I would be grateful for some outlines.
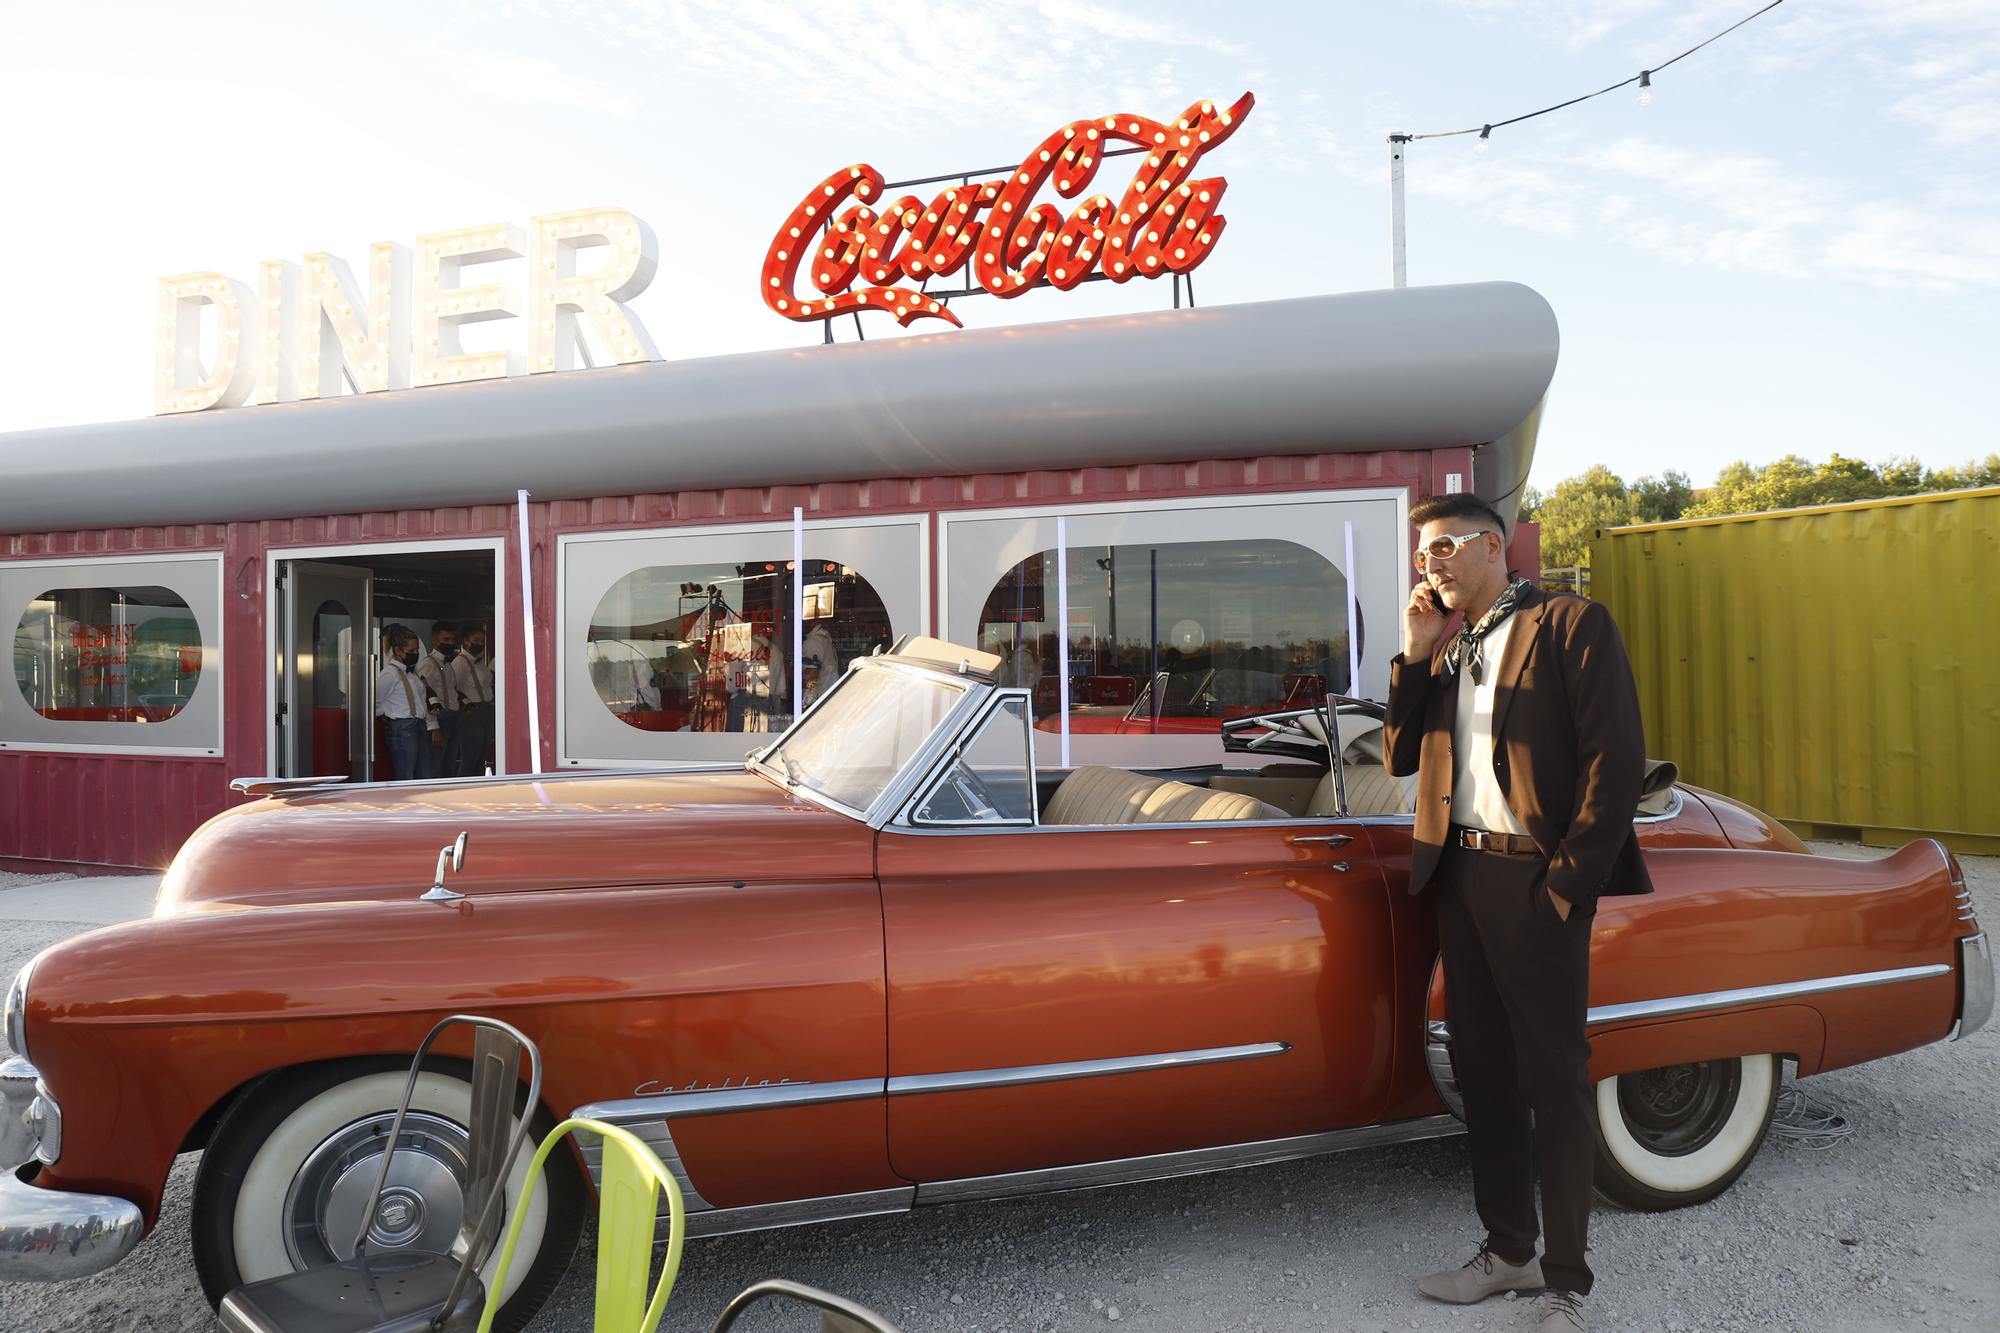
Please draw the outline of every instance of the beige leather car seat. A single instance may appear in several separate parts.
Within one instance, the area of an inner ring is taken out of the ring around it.
[[[1349,761],[1344,767],[1349,815],[1360,816],[1407,814],[1414,812],[1415,778],[1395,778],[1379,763]],[[1335,816],[1338,792],[1331,772],[1319,781],[1309,801],[1306,812],[1307,817],[1328,817]]]
[[[1286,818],[1284,812],[1244,794],[1209,789],[1106,767],[1085,767],[1074,770],[1058,787],[1042,817],[1045,825],[1111,825],[1221,821]]]

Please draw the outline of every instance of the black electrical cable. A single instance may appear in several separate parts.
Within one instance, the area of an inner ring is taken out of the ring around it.
[[[1772,2],[1696,45],[1666,61],[1600,90],[1582,95],[1539,110],[1488,124],[1472,126],[1462,130],[1419,134],[1391,134],[1391,140],[1401,142],[1475,134],[1488,137],[1492,130],[1545,115],[1637,83],[1672,65],[1777,7],[1784,0],[1772,0]]]

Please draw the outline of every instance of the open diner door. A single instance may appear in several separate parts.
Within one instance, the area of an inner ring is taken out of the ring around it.
[[[373,689],[377,658],[373,612],[373,576],[366,568],[288,560],[279,569],[280,616],[277,703],[281,777],[344,777],[357,782],[368,781],[371,769],[374,705]]]

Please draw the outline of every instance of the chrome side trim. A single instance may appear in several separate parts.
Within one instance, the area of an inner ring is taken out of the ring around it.
[[[1989,940],[1985,932],[1958,940],[1959,970],[1961,979],[1959,1012],[1950,1033],[1950,1040],[1956,1041],[1980,1029],[1991,1017],[1995,1000],[1995,980]]]
[[[885,1090],[882,1078],[817,1083],[784,1083],[634,1097],[586,1104],[575,1109],[570,1117],[604,1121],[629,1130],[652,1148],[677,1179],[691,1224],[696,1214],[747,1213],[755,1210],[719,1210],[700,1194],[672,1136],[670,1121],[675,1119],[880,1098]],[[602,1184],[602,1146],[594,1136],[579,1136],[580,1151],[595,1188]],[[723,1226],[722,1230],[751,1230],[796,1224],[792,1221],[744,1221],[742,1225]],[[829,1219],[816,1215],[798,1217],[797,1222]],[[759,1209],[789,1207],[793,1205],[758,1205]],[[864,1213],[834,1213],[830,1216],[860,1216]],[[690,1230],[690,1234],[714,1234],[718,1232]],[[661,1198],[662,1217],[667,1205]]]
[[[1140,1056],[1121,1057],[1027,1066],[890,1077],[886,1088],[889,1096],[903,1096],[1057,1082],[1076,1079],[1224,1063],[1280,1055],[1292,1049],[1287,1042],[1269,1042]]]
[[[1950,964],[1939,963],[1657,999],[1590,1007],[1586,1022],[1593,1026],[1634,1020],[1684,1015],[1738,1006],[1908,981],[1946,975],[1954,971]]]
[[[877,1078],[824,1082],[792,1082],[686,1092],[671,1092],[591,1103],[572,1112],[575,1117],[599,1119],[622,1125],[644,1120],[679,1118],[865,1099],[882,1096],[884,1080]]]
[[[915,1203],[920,1206],[1100,1187],[1214,1172],[1286,1161],[1320,1155],[1464,1133],[1465,1126],[1452,1116],[1434,1116],[1421,1119],[1280,1139],[930,1183],[917,1185]]]
[[[630,1123],[624,1126],[656,1153],[673,1175],[680,1189],[685,1209],[690,1214],[713,1210],[714,1206],[699,1193],[678,1151],[669,1126],[664,1119]],[[600,1136],[586,1133],[576,1135],[575,1140],[594,1186],[601,1186],[603,1178],[603,1146]]]
[[[913,1187],[898,1187],[885,1190],[688,1213],[686,1220],[686,1234],[691,1237],[704,1237],[908,1212],[917,1194]]]

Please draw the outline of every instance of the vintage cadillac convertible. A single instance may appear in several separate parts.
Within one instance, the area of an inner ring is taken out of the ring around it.
[[[1407,894],[1411,785],[1381,767],[1380,708],[1354,700],[1225,722],[1225,748],[1243,763],[1165,772],[1034,769],[1028,692],[996,685],[997,658],[926,639],[860,662],[778,741],[737,768],[335,787],[282,786],[207,823],[171,866],[152,917],[58,943],[24,970],[7,1000],[8,1063],[0,1179],[0,1280],[80,1276],[117,1262],[154,1220],[175,1154],[203,1149],[191,1221],[197,1267],[211,1299],[240,1282],[326,1262],[351,1244],[411,1051],[440,1014],[474,1010],[518,1024],[546,1053],[543,1119],[581,1113],[621,1123],[648,1139],[682,1180],[697,1235],[1216,1170],[1458,1132],[1449,1030],[1425,905]],[[1656,894],[1606,900],[1596,924],[1591,1007],[1603,1191],[1632,1207],[1666,1208],[1711,1198],[1743,1172],[1765,1135],[1785,1058],[1806,1076],[1972,1032],[1992,1009],[1992,965],[1956,861],[1930,840],[1869,863],[1815,857],[1777,823],[1721,796],[1672,784],[1668,770],[1638,815]],[[468,1098],[449,1061],[424,1078],[374,1233],[380,1243],[434,1246],[456,1227]],[[524,1323],[568,1264],[592,1162],[586,1156],[553,1171],[508,1288],[508,1323]],[[470,852],[455,878],[437,852],[463,832]]]

